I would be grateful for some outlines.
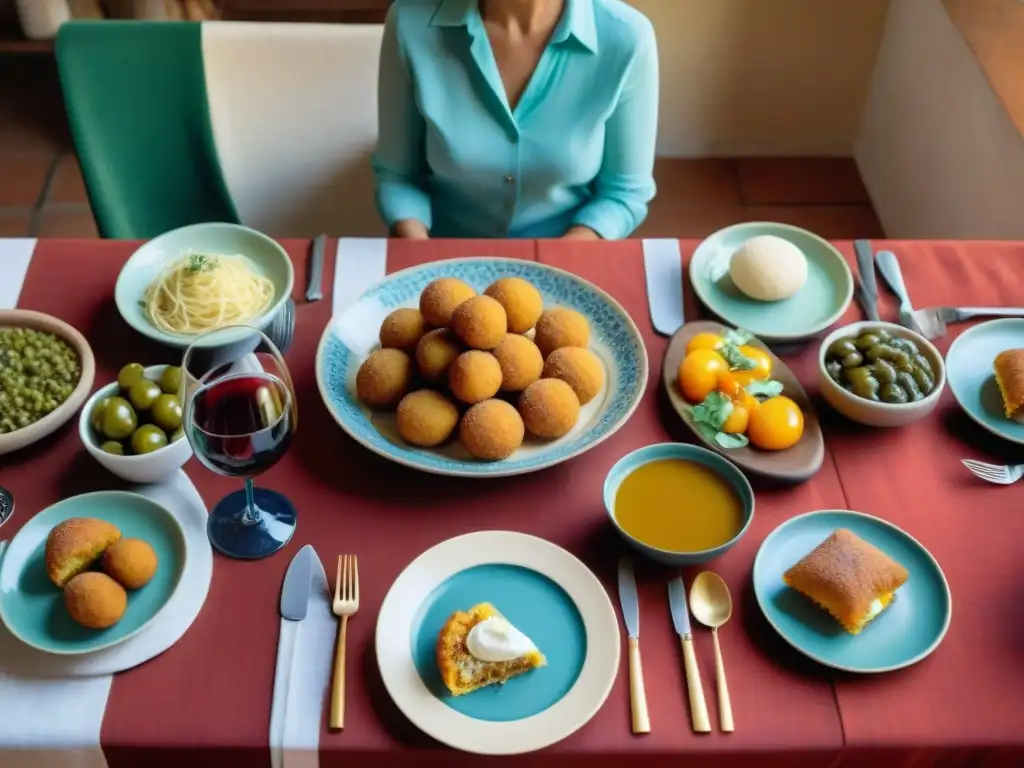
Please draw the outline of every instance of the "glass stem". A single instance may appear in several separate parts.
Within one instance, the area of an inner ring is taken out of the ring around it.
[[[246,525],[254,525],[259,523],[260,519],[254,499],[254,487],[252,478],[246,478],[245,485],[246,504],[242,516],[242,523]]]

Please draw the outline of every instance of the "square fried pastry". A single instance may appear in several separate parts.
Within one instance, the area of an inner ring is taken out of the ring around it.
[[[1024,422],[1024,349],[1011,349],[1001,352],[996,356],[993,366],[997,384],[1002,397],[1006,418]]]
[[[905,583],[909,575],[904,567],[877,548],[846,529],[837,529],[824,541],[782,575],[784,582],[816,603],[830,613],[850,634],[858,634],[871,621],[883,612],[893,601],[896,590]]]

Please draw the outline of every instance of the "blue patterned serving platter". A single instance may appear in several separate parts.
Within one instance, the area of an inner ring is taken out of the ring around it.
[[[645,346],[635,323],[614,299],[596,286],[567,272],[535,262],[501,258],[481,257],[438,262],[397,272],[377,284],[327,326],[320,341],[316,361],[316,377],[320,393],[330,413],[346,433],[367,448],[398,463],[435,474],[474,477],[494,477],[521,474],[543,469],[577,456],[611,436],[632,414],[645,391],[649,367]],[[379,326],[388,313],[399,307],[417,307],[421,291],[429,282],[442,277],[459,278],[481,292],[498,278],[511,276],[520,277],[532,283],[540,291],[546,307],[562,306],[577,310],[588,319],[591,329],[591,349],[605,365],[605,386],[596,398],[583,407],[576,426],[565,436],[554,441],[527,440],[509,458],[491,463],[472,458],[456,440],[431,450],[406,445],[398,435],[393,413],[373,411],[360,403],[355,393],[355,376],[362,361],[377,347]]]

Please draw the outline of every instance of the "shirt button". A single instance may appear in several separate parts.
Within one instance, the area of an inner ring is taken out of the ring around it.
[[[504,176],[504,180],[506,184],[511,185],[515,182],[515,177],[511,175]]]

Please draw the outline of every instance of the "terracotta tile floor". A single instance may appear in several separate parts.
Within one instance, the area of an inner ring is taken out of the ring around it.
[[[655,169],[659,192],[637,236],[701,238],[726,225],[753,220],[774,220],[801,226],[828,238],[882,237],[883,232],[851,158],[818,158],[682,159],[660,158]],[[0,237],[26,236],[49,237],[96,237],[96,230],[66,125],[55,68],[49,56],[0,55]]]

